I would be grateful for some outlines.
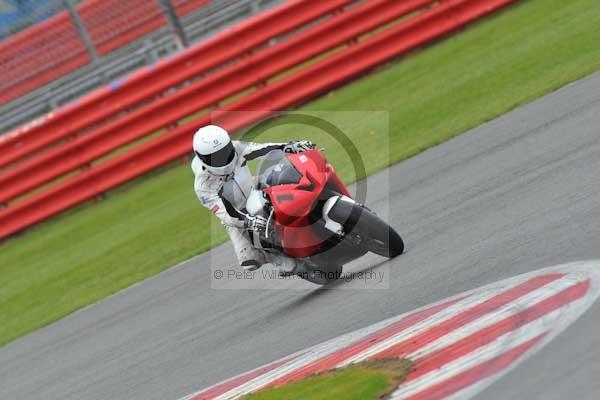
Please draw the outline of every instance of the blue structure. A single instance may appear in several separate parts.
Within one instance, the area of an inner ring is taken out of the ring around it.
[[[10,35],[15,33],[39,22],[43,21],[65,9],[64,0],[0,0],[0,40],[6,39]]]

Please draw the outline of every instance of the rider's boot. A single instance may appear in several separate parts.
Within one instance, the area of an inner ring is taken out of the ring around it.
[[[263,252],[257,249],[253,248],[243,249],[246,251],[242,251],[240,259],[243,258],[240,263],[241,267],[246,271],[255,271],[264,265],[266,261],[266,258]]]
[[[255,271],[260,268],[263,264],[263,263],[258,260],[251,259],[253,260],[246,260],[241,263],[241,267],[246,271]]]

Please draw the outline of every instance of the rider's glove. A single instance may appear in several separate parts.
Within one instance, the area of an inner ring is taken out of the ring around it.
[[[265,233],[267,225],[267,221],[264,217],[260,216],[253,216],[248,214],[245,217],[244,225],[245,229],[255,232],[261,235]]]
[[[316,145],[310,141],[306,140],[302,140],[304,141],[291,141],[286,145],[284,146],[283,150],[287,153],[298,153],[309,150],[313,149],[317,146]]]

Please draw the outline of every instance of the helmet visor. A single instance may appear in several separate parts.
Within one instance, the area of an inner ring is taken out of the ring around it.
[[[197,156],[207,165],[214,167],[223,167],[231,163],[234,158],[235,154],[235,150],[231,141],[226,146],[219,150],[211,154],[205,155],[200,154],[196,152]]]

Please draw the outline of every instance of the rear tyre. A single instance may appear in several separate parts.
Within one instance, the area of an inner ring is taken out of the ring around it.
[[[398,233],[384,221],[368,209],[361,205],[339,199],[329,212],[329,217],[343,226],[347,237],[356,244],[374,253],[385,257],[392,258],[402,254],[404,249],[404,244],[402,239]]]

